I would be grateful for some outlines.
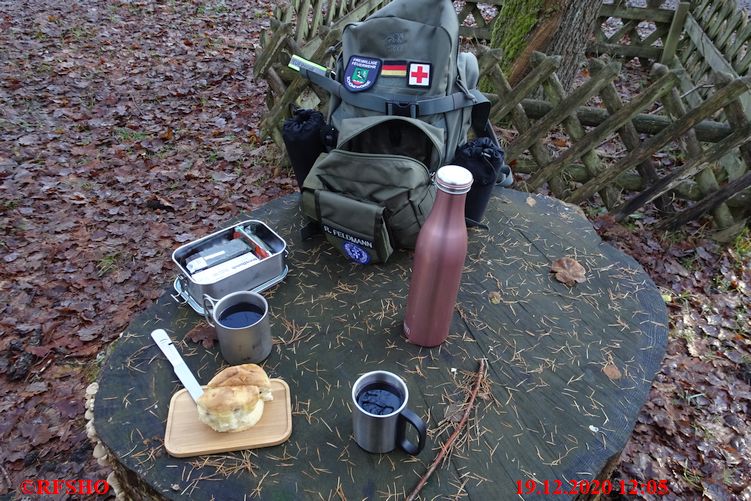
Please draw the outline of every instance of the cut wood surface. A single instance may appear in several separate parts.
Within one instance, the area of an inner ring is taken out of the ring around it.
[[[94,411],[95,429],[115,463],[121,485],[143,499],[245,500],[255,496],[266,499],[403,497],[413,488],[450,432],[435,434],[439,425],[467,400],[462,378],[477,371],[478,359],[487,359],[489,392],[479,394],[467,427],[469,435],[420,491],[423,499],[456,494],[460,485],[471,499],[498,499],[499,493],[514,493],[519,479],[594,479],[606,474],[627,441],[666,349],[668,315],[659,291],[636,261],[602,241],[577,209],[548,197],[498,188],[483,219],[491,231],[473,229],[456,310],[447,342],[438,348],[425,349],[407,343],[401,331],[411,265],[411,252],[399,251],[384,265],[362,267],[350,264],[325,241],[300,241],[299,230],[304,224],[296,194],[272,202],[251,214],[276,229],[288,243],[290,272],[283,282],[264,294],[269,303],[275,348],[263,365],[270,376],[284,379],[290,387],[293,427],[289,440],[274,447],[178,459],[167,455],[163,443],[170,397],[182,387],[148,334],[155,328],[166,328],[198,381],[207,381],[224,365],[217,346],[206,348],[185,337],[202,319],[186,305],[178,305],[167,291],[155,305],[132,321],[102,368]],[[432,433],[423,452],[414,458],[399,451],[383,455],[363,452],[351,438],[351,385],[360,374],[375,369],[389,370],[405,378],[410,391],[409,407],[425,419]],[[586,281],[570,287],[555,280],[550,264],[564,257],[573,258],[586,269]]]
[[[292,428],[291,405],[289,387],[282,379],[271,379],[271,389],[274,399],[264,403],[264,412],[259,422],[250,429],[238,432],[216,432],[207,425],[199,421],[197,406],[185,389],[177,391],[171,399],[165,433],[165,448],[173,457],[185,457],[266,447],[282,443],[290,436]]]

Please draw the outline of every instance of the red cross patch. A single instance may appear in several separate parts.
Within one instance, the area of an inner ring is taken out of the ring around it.
[[[430,87],[431,79],[431,63],[410,63],[408,73],[408,86],[413,87]]]

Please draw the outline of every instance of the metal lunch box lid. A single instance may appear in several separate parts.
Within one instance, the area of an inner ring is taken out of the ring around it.
[[[447,165],[438,169],[436,176],[436,184],[439,189],[450,194],[464,194],[470,190],[473,180],[471,172],[463,167],[456,165]]]

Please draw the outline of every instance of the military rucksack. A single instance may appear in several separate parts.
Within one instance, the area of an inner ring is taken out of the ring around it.
[[[318,158],[303,183],[301,204],[304,214],[320,223],[326,237],[349,258],[359,263],[384,262],[396,248],[413,248],[419,231],[432,206],[435,194],[432,176],[437,169],[452,159],[457,147],[465,143],[470,127],[479,135],[493,134],[487,122],[490,103],[475,87],[480,76],[477,60],[472,53],[459,53],[458,17],[451,0],[395,0],[361,22],[348,24],[343,30],[341,50],[334,77],[300,67],[301,74],[330,93],[329,123],[339,131],[336,148]]]

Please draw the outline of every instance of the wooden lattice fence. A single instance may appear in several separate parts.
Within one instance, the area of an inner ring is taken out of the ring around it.
[[[590,46],[589,51],[596,54],[605,54],[621,57],[638,58],[655,61],[659,60],[668,37],[675,13],[674,11],[660,8],[630,8],[625,6],[620,2],[613,4],[604,4],[600,11],[600,23],[595,30],[595,42]],[[645,24],[649,25],[645,31]],[[614,20],[621,23],[613,23]]]
[[[735,0],[703,0],[680,4],[677,10],[602,5],[601,22],[590,50],[595,57],[589,59],[589,76],[567,94],[555,74],[561,58],[535,53],[529,74],[512,88],[500,69],[501,54],[482,43],[489,37],[493,16],[500,10],[501,2],[465,2],[458,7],[467,43],[474,42],[483,75],[488,76],[493,86],[491,119],[503,132],[505,150],[517,173],[517,189],[537,190],[547,185],[555,196],[576,204],[594,199],[621,220],[653,202],[661,211],[661,226],[675,228],[710,211],[717,227],[733,232],[744,224],[751,205],[751,150],[748,105],[751,98],[751,77],[745,76],[749,68],[751,29],[747,14],[737,10]],[[279,128],[292,103],[307,107],[322,106],[327,97],[285,66],[293,52],[330,66],[344,24],[367,16],[387,1],[348,1],[302,0],[277,11],[271,31],[263,37],[254,72],[270,82],[269,111],[263,126],[282,145]],[[647,82],[624,103],[615,84],[622,74],[623,57],[653,66]],[[684,161],[665,166],[655,158],[681,150]],[[603,146],[614,142],[620,146],[615,155]]]
[[[665,97],[664,108],[672,120],[679,120],[689,110],[697,108],[728,82],[746,76],[751,65],[751,23],[747,12],[739,9],[736,0],[695,0],[680,3],[675,11],[655,8],[629,9],[616,5],[604,5],[601,11],[601,27],[596,32],[596,42],[591,48],[593,52],[601,52],[628,57],[638,57],[642,61],[658,61],[676,71],[679,78],[679,87]],[[746,143],[737,148],[731,148],[725,155],[713,155],[706,163],[707,169],[696,166],[681,172],[680,179],[669,183],[671,193],[698,202],[682,215],[670,215],[665,224],[675,226],[711,210],[718,227],[736,227],[742,224],[751,204],[749,169],[751,163],[750,146]],[[729,128],[742,130],[751,114],[751,92],[742,92],[733,104],[722,108],[717,118]],[[702,142],[715,140],[702,137],[697,126],[688,130],[682,139],[682,148],[687,158],[696,158],[703,153]],[[639,209],[644,203],[644,194],[633,198],[617,215],[621,217],[629,211]],[[621,21],[620,28],[606,35],[602,27],[616,19]]]

